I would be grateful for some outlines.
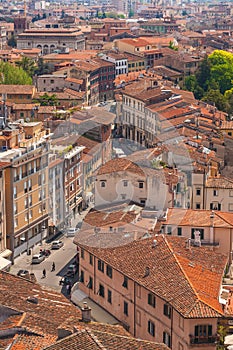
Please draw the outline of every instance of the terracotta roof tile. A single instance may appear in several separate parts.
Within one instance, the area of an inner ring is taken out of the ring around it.
[[[104,211],[98,211],[94,209],[93,208],[86,216],[84,220],[84,222],[90,225],[100,227],[108,226],[115,223],[121,223],[121,225],[133,222],[133,221],[136,217],[136,213],[134,212],[126,212],[121,210],[119,211],[108,212]]]
[[[131,172],[138,175],[138,176],[142,176],[144,177],[145,175],[143,171],[138,165],[127,159],[123,158],[117,158],[113,159],[104,164],[98,171],[98,175],[110,174],[111,173],[125,171]]]
[[[14,312],[20,314],[25,314],[21,325],[26,331],[24,335],[19,335],[15,343],[18,347],[13,348],[14,350],[21,347],[28,350],[33,350],[40,349],[45,346],[54,342],[57,337],[57,327],[69,317],[73,316],[78,322],[81,317],[80,311],[61,294],[43,287],[36,283],[20,277],[12,275],[6,272],[0,271],[0,304],[11,309],[14,308]]]
[[[3,94],[5,93],[10,94],[32,94],[34,90],[35,89],[33,85],[10,85],[0,84],[0,93]]]
[[[213,188],[233,189],[233,180],[231,179],[226,178],[226,177],[221,176],[219,177],[209,177],[206,182],[206,187]]]

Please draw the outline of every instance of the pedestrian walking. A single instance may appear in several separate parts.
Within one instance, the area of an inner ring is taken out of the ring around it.
[[[46,275],[46,271],[47,270],[43,269],[43,276],[45,279]]]
[[[55,271],[55,263],[53,261],[51,271]]]

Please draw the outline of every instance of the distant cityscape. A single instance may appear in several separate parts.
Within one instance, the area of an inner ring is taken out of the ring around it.
[[[218,350],[233,349],[233,86],[233,3],[220,1],[108,0],[67,1],[0,1],[0,349],[13,350],[103,349],[110,350]]]

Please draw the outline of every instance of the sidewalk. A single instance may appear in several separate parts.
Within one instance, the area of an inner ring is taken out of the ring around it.
[[[119,321],[106,311],[100,306],[93,301],[84,293],[80,290],[79,289],[75,289],[71,294],[71,301],[81,309],[83,307],[83,303],[86,302],[87,304],[91,309],[91,317],[93,321],[114,325],[119,324]]]
[[[75,218],[72,218],[71,221],[71,227],[76,227],[77,224],[81,223],[87,214],[93,207],[92,203],[87,209],[83,210],[80,214],[76,214]]]

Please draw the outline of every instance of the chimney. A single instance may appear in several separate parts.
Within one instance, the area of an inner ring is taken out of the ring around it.
[[[91,322],[91,309],[87,304],[87,302],[83,302],[83,307],[81,308],[82,316],[82,322]]]
[[[148,267],[145,268],[145,273],[144,277],[145,277],[149,276],[150,272],[150,268]]]
[[[155,238],[152,243],[152,248],[155,248],[157,244],[157,240]]]
[[[189,249],[190,249],[191,245],[191,238],[188,238],[187,242],[185,243],[187,243],[186,248]]]
[[[215,214],[213,210],[210,215],[210,242],[213,243],[214,241],[214,220]]]

